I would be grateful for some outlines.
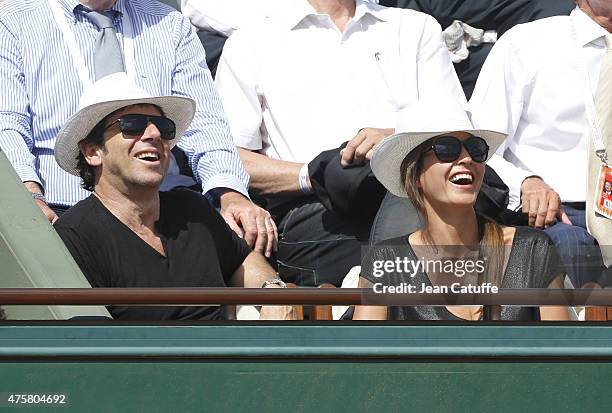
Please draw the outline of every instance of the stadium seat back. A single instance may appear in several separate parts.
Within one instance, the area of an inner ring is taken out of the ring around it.
[[[58,235],[35,203],[4,154],[0,149],[0,224],[0,288],[92,288],[80,270]],[[34,320],[67,319],[80,316],[85,317],[111,317],[104,306],[4,306],[8,319],[27,319]]]

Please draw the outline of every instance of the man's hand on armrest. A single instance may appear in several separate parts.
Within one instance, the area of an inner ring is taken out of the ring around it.
[[[47,218],[52,225],[58,218],[57,214],[50,208],[44,199],[43,191],[39,184],[35,182],[29,181],[23,183],[28,190],[35,198],[36,203],[43,213]]]
[[[569,225],[573,225],[565,213],[562,206],[560,196],[538,176],[530,176],[523,180],[521,187],[521,195],[522,209],[523,213],[528,214],[529,226],[540,228],[545,228],[553,224],[558,220]]]

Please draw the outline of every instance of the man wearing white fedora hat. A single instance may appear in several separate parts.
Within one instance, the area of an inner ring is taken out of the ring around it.
[[[603,255],[606,265],[612,265],[612,219],[598,213],[594,208],[596,191],[603,156],[607,151],[609,167],[612,145],[612,3],[608,0],[577,0],[577,6],[569,16],[553,17],[514,27],[502,36],[492,49],[479,76],[470,104],[474,125],[507,132],[509,137],[489,163],[510,188],[510,208],[521,210],[527,217],[531,226],[544,229],[554,240],[566,264],[571,281],[577,287],[606,281],[599,279]]]
[[[196,113],[179,146],[186,159],[182,170],[172,158],[168,179],[164,183],[164,188],[195,185],[217,207],[228,224],[256,249],[270,255],[276,241],[276,230],[268,213],[248,199],[248,177],[234,147],[226,120],[205,61],[205,53],[189,20],[166,5],[151,0],[4,0],[0,12],[0,88],[0,146],[40,208],[51,222],[57,219],[57,215],[88,195],[77,179],[61,170],[54,160],[53,149],[56,135],[66,120],[77,108],[80,96],[88,85],[110,73],[126,71],[135,83],[152,95],[191,96],[197,103]]]
[[[229,285],[251,287],[275,287],[284,286],[263,256],[250,250],[245,241],[232,231],[213,207],[196,192],[180,188],[165,192],[158,192],[168,168],[170,151],[189,126],[195,112],[195,102],[190,98],[175,96],[152,97],[132,83],[124,73],[116,73],[99,80],[83,95],[79,109],[60,130],[55,147],[55,157],[61,169],[80,178],[84,187],[93,192],[89,197],[77,203],[56,221],[55,228],[93,287],[223,287]],[[110,312],[117,319],[215,319],[221,316],[220,309],[213,307],[110,307]],[[284,318],[289,315],[290,307],[264,307],[262,317]]]

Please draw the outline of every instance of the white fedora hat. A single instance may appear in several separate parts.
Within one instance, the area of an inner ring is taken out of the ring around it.
[[[393,194],[400,197],[407,197],[403,182],[401,182],[401,164],[407,155],[424,142],[436,136],[454,132],[466,132],[484,139],[490,147],[487,162],[506,138],[505,134],[492,131],[474,129],[466,111],[459,103],[451,99],[442,103],[438,102],[418,102],[403,109],[399,114],[395,134],[382,140],[375,150],[370,164],[373,172],[379,181]]]
[[[141,104],[150,104],[158,106],[163,111],[164,115],[176,124],[176,137],[170,141],[171,148],[177,143],[190,125],[196,110],[195,101],[191,98],[175,96],[161,96],[153,97],[138,87],[124,72],[118,72],[105,77],[96,82],[83,92],[78,111],[68,119],[57,136],[54,150],[55,158],[60,167],[69,173],[78,176],[77,164],[80,151],[79,142],[86,138],[98,123],[107,116],[115,111],[130,105]]]

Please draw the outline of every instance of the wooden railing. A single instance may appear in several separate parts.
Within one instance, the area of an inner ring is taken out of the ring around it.
[[[474,294],[444,294],[436,293],[402,294],[376,294],[370,289],[348,288],[309,288],[275,289],[223,288],[95,288],[91,289],[71,288],[1,288],[0,293],[0,304],[7,305],[221,305],[234,304],[257,305],[376,305],[409,306],[427,305],[432,306],[462,305],[571,306],[612,306],[612,289],[500,289],[498,293]]]

